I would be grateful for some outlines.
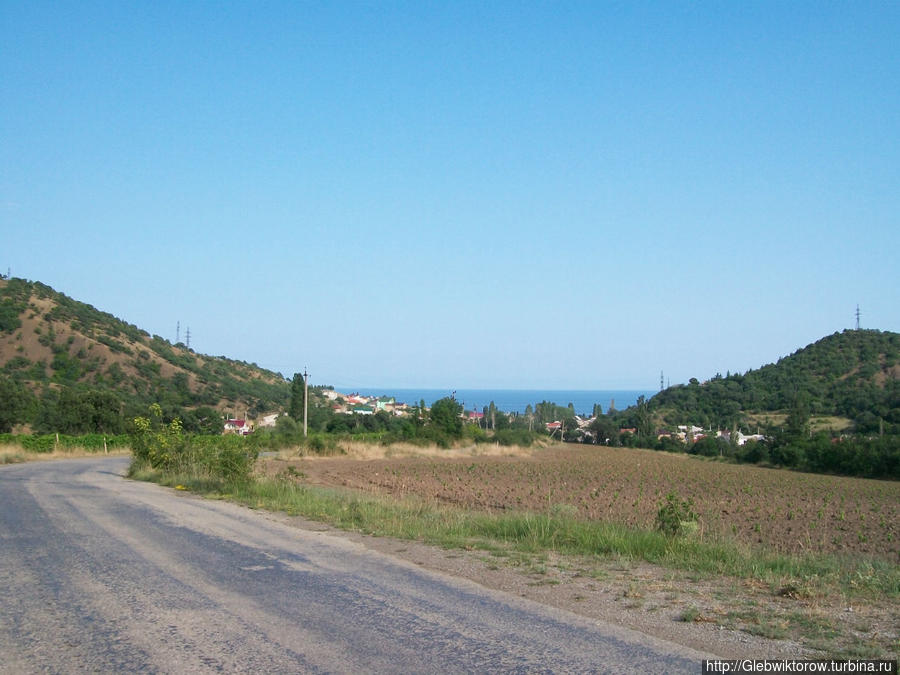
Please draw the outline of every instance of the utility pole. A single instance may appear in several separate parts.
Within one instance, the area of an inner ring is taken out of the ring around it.
[[[304,429],[303,427],[304,434],[304,438],[306,438],[308,434],[308,374],[305,367],[304,374]]]

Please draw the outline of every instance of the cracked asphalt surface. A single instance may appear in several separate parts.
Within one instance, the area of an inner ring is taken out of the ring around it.
[[[711,656],[613,625],[595,621],[433,572],[363,547],[336,534],[294,527],[268,514],[123,478],[129,458],[103,457],[0,467],[0,673],[141,672],[354,672],[530,672],[700,672],[700,660]]]

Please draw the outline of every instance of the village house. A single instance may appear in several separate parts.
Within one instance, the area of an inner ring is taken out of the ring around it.
[[[228,419],[224,424],[223,434],[249,435],[253,430],[252,425],[243,419]]]
[[[718,438],[724,438],[725,440],[734,441],[736,445],[741,446],[745,445],[749,441],[756,441],[758,442],[765,441],[765,436],[760,434],[755,434],[745,435],[739,431],[732,432],[720,431],[716,433]]]

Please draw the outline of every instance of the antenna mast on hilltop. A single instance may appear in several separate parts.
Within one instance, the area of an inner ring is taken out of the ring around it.
[[[664,374],[662,370],[661,369],[660,376],[660,391],[664,391]]]
[[[176,326],[176,344],[180,343],[180,321],[177,321]]]
[[[857,305],[855,314],[856,320],[856,330],[859,331],[860,329],[860,309],[858,303]]]
[[[191,335],[190,328],[191,327],[187,326],[186,333],[186,346],[189,350],[190,348],[190,343]]]

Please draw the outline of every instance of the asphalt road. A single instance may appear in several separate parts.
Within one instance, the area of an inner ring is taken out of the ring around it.
[[[68,672],[389,672],[393,673],[600,672],[699,672],[702,654],[624,629],[592,621],[418,567],[369,550],[335,534],[295,527],[271,515],[122,478],[128,458],[102,458],[12,465],[0,468],[0,673]]]

